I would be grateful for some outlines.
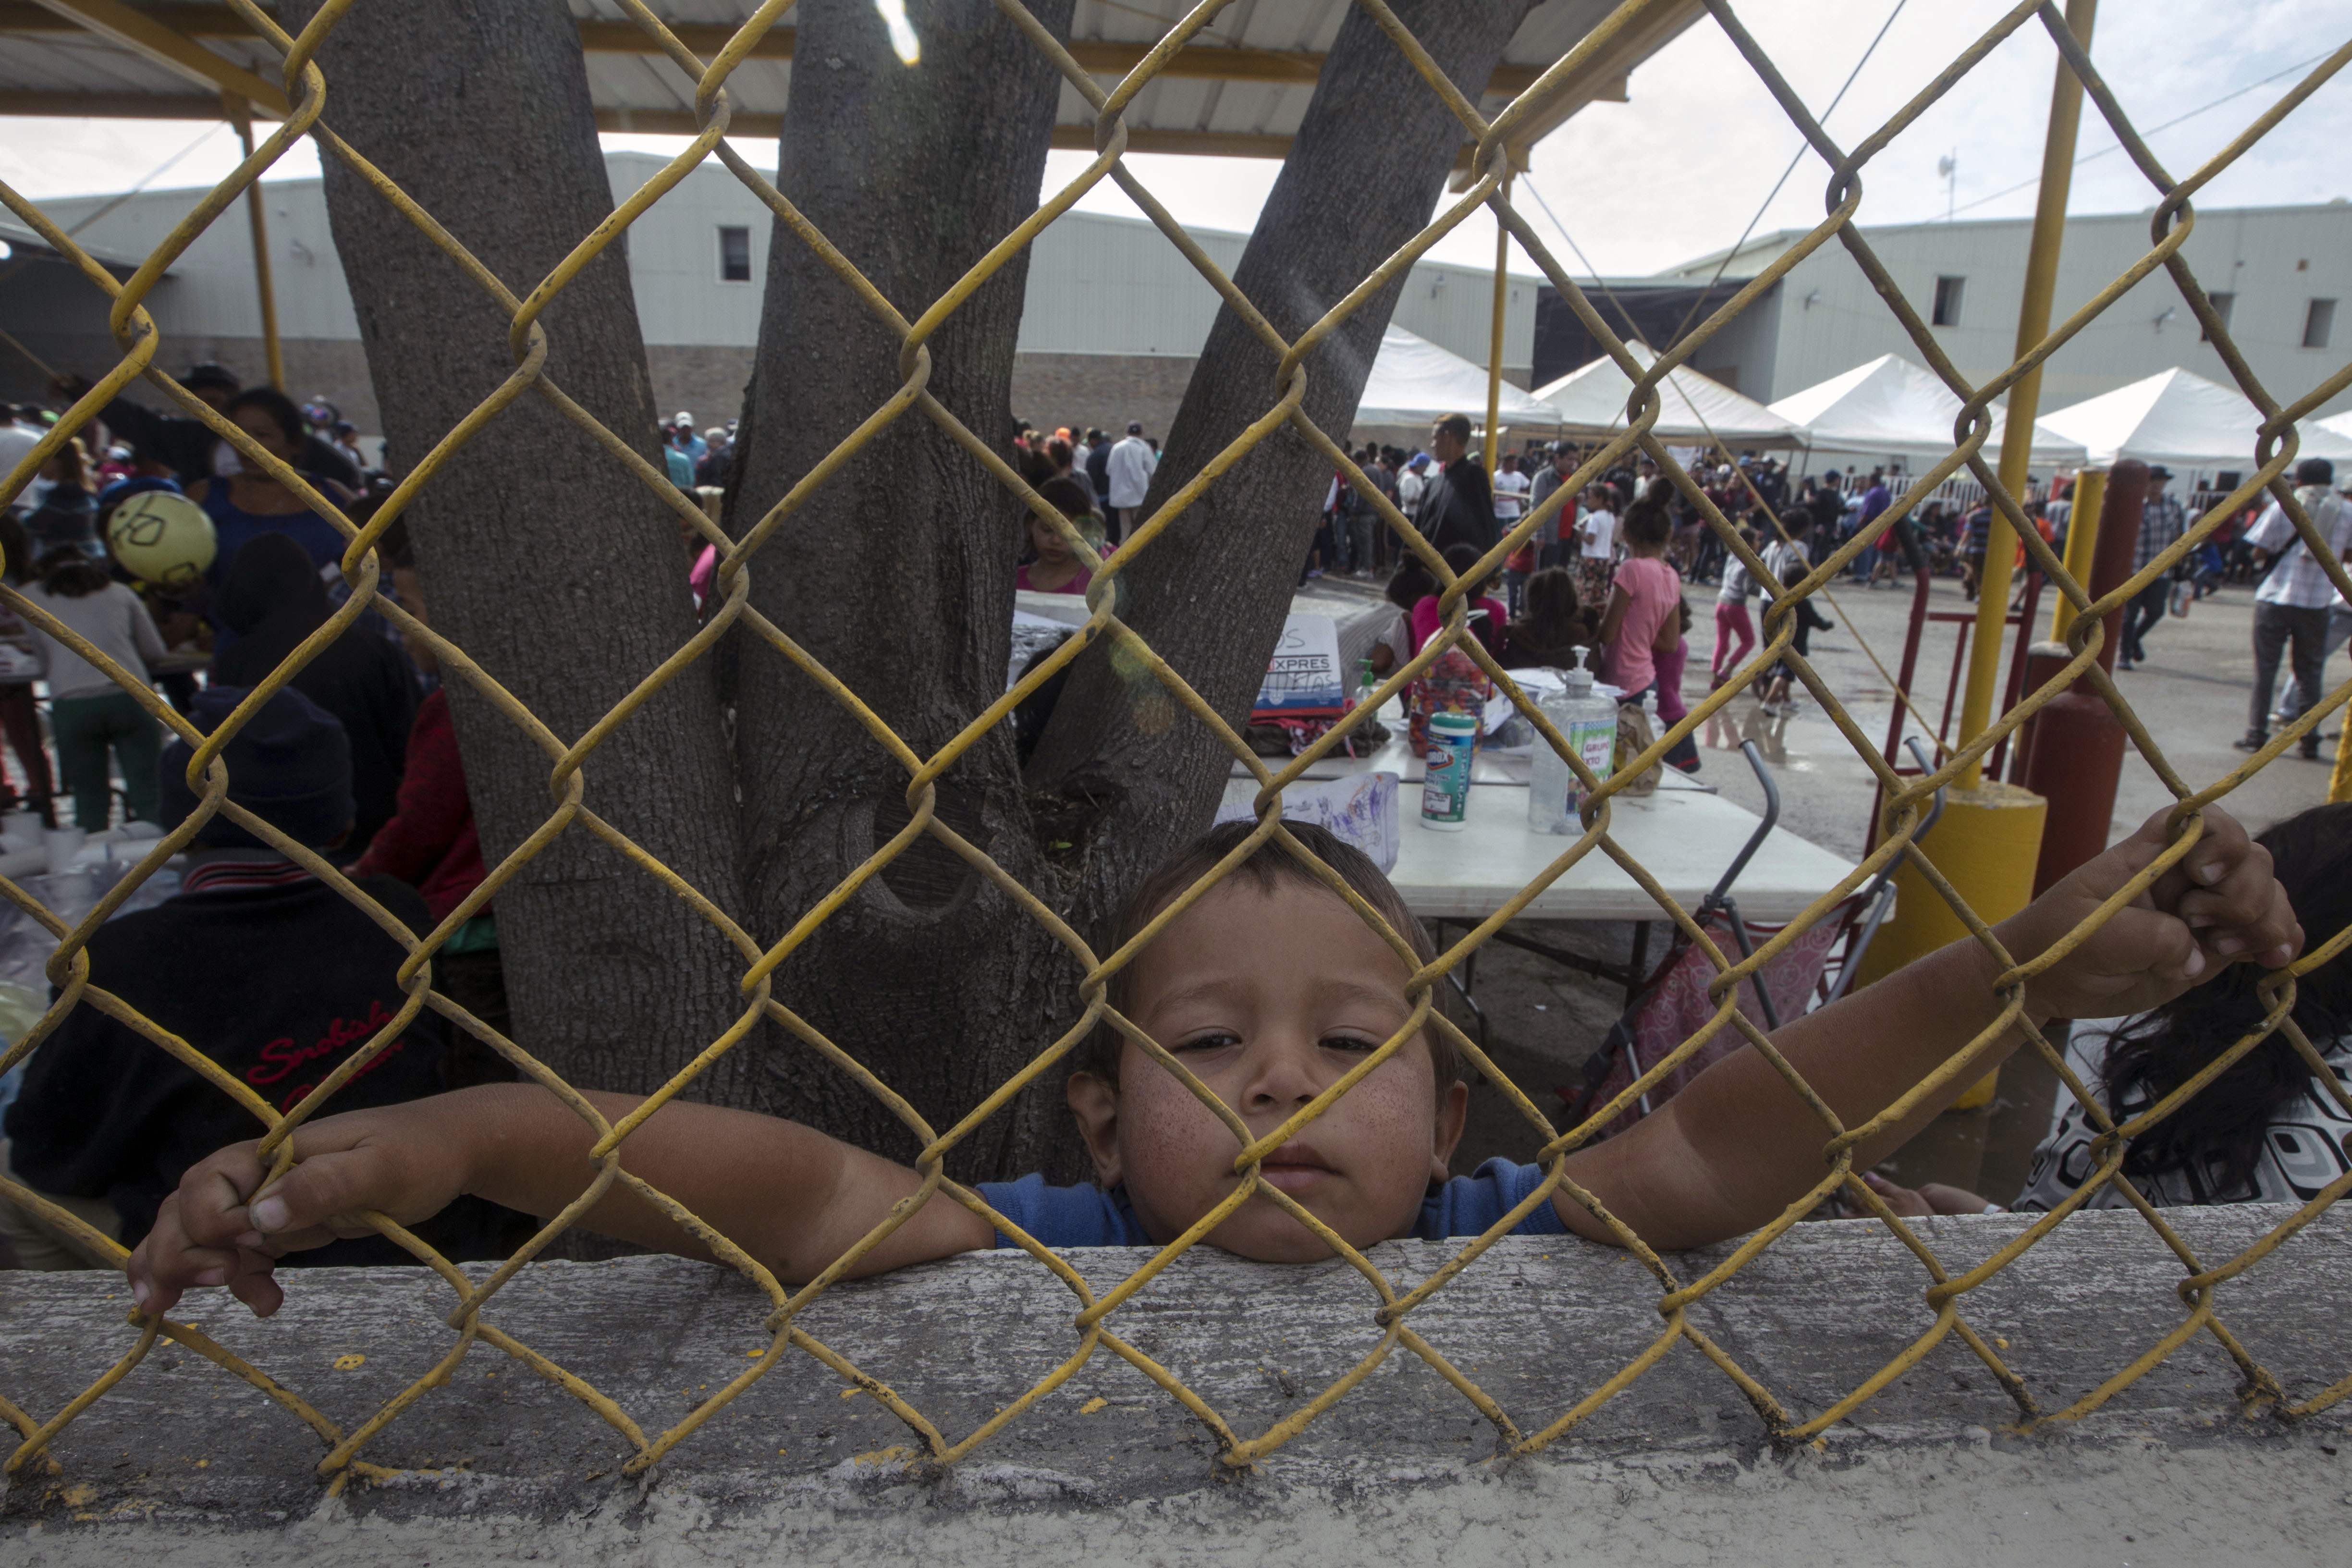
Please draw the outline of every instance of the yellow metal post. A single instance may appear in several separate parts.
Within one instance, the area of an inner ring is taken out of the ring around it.
[[[2068,574],[2087,592],[2097,536],[2106,474],[2104,468],[2084,468],[2076,477],[2068,515],[2069,521],[2063,563]],[[2075,616],[2074,605],[2060,593],[2053,608],[2049,641],[2063,643]]]
[[[1980,765],[1971,762],[1954,781],[1935,829],[1918,841],[1918,848],[1977,914],[1989,922],[2003,920],[2029,903],[2048,808],[2044,798],[2018,786],[1983,779]],[[2018,329],[2018,358],[2029,353],[2048,331],[2081,105],[2081,84],[2062,58],[2058,63]],[[2001,674],[2015,531],[1996,510],[1983,572],[1960,724],[1961,746],[1980,737],[1991,724],[1993,695]],[[1938,892],[1906,861],[1895,877],[1897,912],[1868,951],[1859,978],[1865,984],[1967,933]],[[2014,497],[2024,494],[2038,404],[2039,368],[2021,376],[2010,391],[1998,472],[2002,487]],[[2087,47],[2096,0],[2069,0],[2065,21]],[[1955,1109],[1973,1109],[1990,1103],[1998,1086],[1996,1072],[1979,1080],[1955,1102]]]
[[[2082,103],[2082,84],[2062,58],[2056,68],[2035,216],[2032,230],[2018,328],[2016,357],[2021,359],[2048,333]],[[1995,689],[2000,681],[2009,589],[2017,539],[2008,520],[1996,509],[1991,521],[1959,727],[1959,744],[1964,750],[1990,726]],[[2004,490],[2021,498],[2027,482],[2042,372],[2038,366],[2021,375],[2010,391],[1998,471]],[[2065,22],[2085,48],[2089,46],[2097,0],[2069,0]],[[1971,761],[1957,781],[1961,791],[1975,789],[1981,781],[1980,764]]]
[[[1498,218],[1493,289],[1487,397],[1483,457],[1490,491],[1499,463],[1499,396],[1505,339],[1509,233]],[[1502,189],[1507,202],[1513,172],[1507,172]]]
[[[244,198],[249,214],[255,272],[268,383],[282,392],[286,385],[274,291],[261,184],[257,180],[247,191]],[[238,135],[245,156],[251,157],[254,148],[249,102],[240,96],[224,93],[223,101],[228,116]]]

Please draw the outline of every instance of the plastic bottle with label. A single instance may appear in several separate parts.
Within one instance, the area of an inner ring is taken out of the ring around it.
[[[1449,711],[1433,714],[1427,723],[1424,759],[1425,770],[1421,818],[1423,827],[1457,832],[1465,826],[1467,799],[1479,732],[1478,720],[1471,714]]]
[[[1566,693],[1539,704],[1545,716],[1596,777],[1606,778],[1612,771],[1617,724],[1617,703],[1594,690],[1594,676],[1585,665],[1589,649],[1574,648],[1578,663],[1564,672]],[[1583,831],[1579,813],[1584,790],[1567,761],[1539,738],[1533,753],[1528,802],[1530,832],[1567,835]]]

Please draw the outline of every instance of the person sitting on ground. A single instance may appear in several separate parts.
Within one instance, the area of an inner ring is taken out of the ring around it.
[[[1505,605],[1491,595],[1499,582],[1499,574],[1492,574],[1470,588],[1468,597],[1468,625],[1489,653],[1499,659],[1504,647],[1504,629],[1508,618]],[[1418,653],[1444,624],[1439,607],[1442,588],[1433,580],[1428,593],[1415,603],[1410,615],[1414,652]],[[1476,569],[1481,552],[1467,544],[1454,544],[1443,552],[1445,564],[1459,579]]]
[[[2352,1108],[2346,1103],[2352,1079],[2352,954],[2342,954],[2297,979],[2292,1017],[2329,1068],[2328,1079],[2315,1075],[2283,1030],[2273,1033],[2165,1119],[2131,1141],[2121,1173],[2152,1205],[2169,1207],[2252,1202],[2305,1204],[2352,1170]],[[2234,965],[2215,981],[2132,1015],[2075,1022],[2064,1047],[2068,1065],[2119,1124],[2142,1115],[2260,1026],[2269,1009],[2258,991],[2260,972]],[[2352,803],[2311,807],[2256,836],[2309,946],[2322,946],[2352,922]],[[2061,1087],[2051,1126],[2013,1208],[2045,1213],[2070,1198],[2101,1166],[2094,1148],[2099,1131],[2079,1102]],[[1963,1188],[1932,1184],[1913,1191],[1874,1175],[1872,1184],[1899,1214],[1975,1213],[2000,1206]],[[2086,1207],[2124,1207],[2130,1202],[2112,1181],[2085,1199]]]
[[[1427,933],[1369,858],[1308,824],[1289,831],[1389,928],[1384,936],[1279,843],[1266,842],[1181,911],[1111,981],[1108,1002],[1191,1072],[1252,1138],[1274,1142],[1253,1176],[1235,1172],[1241,1144],[1226,1122],[1141,1046],[1105,1026],[1082,1047],[1065,1089],[1097,1181],[1058,1188],[1034,1174],[975,1189],[1000,1217],[1044,1246],[1169,1245],[1199,1225],[1211,1245],[1255,1261],[1318,1261],[1333,1249],[1257,1185],[1280,1193],[1355,1249],[1394,1237],[1478,1235],[1496,1227],[1546,1183],[1542,1167],[1493,1159],[1467,1177],[1449,1174],[1469,1099],[1450,1039],[1432,1027],[1410,1032],[1409,979],[1434,956]],[[364,1230],[363,1210],[411,1225],[469,1194],[542,1216],[562,1214],[595,1179],[593,1130],[543,1086],[523,1082],[315,1119],[292,1135],[293,1168],[276,1177],[252,1141],[229,1146],[191,1168],[130,1263],[131,1294],[143,1312],[170,1310],[191,1286],[224,1286],[262,1316],[279,1308],[278,1259]],[[916,1207],[846,1269],[867,1276],[1007,1241],[996,1222],[935,1194],[917,1171],[778,1118],[675,1099],[646,1117],[626,1142],[626,1166],[788,1282],[812,1279],[913,1199]],[[2203,837],[2145,894],[2053,952],[2168,847],[2164,813],[1995,928],[2009,955],[2053,962],[2023,984],[2030,1019],[2146,1011],[2242,963],[2274,969],[2292,962],[2302,938],[2265,854],[2224,813],[2208,809]],[[1566,1153],[1559,1183],[1516,1220],[1517,1232],[1620,1239],[1571,1194],[1580,1190],[1653,1248],[1703,1247],[1779,1219],[1822,1178],[1824,1123],[1760,1051],[1744,1045],[1626,1133]],[[1984,946],[1965,938],[1774,1032],[1773,1046],[1845,1127],[1862,1126],[1974,1042],[2010,1005]],[[1255,826],[1244,821],[1195,839],[1144,881],[1102,952],[1128,942],[1245,843]],[[708,1244],[618,1183],[584,1208],[588,1229],[708,1260]],[[1910,1137],[2020,1043],[2014,1027],[1853,1153],[1864,1170]],[[589,1093],[608,1120],[635,1112],[636,1095]],[[1289,1125],[1351,1071],[1362,1076],[1309,1122]]]
[[[338,720],[349,739],[355,808],[349,847],[362,851],[395,809],[418,695],[415,673],[396,646],[367,626],[355,624],[311,657],[288,683]],[[210,668],[214,684],[249,689],[261,683],[334,614],[327,592],[301,545],[284,534],[263,534],[245,545],[215,599],[215,615],[236,639],[216,652]]]
[[[1506,668],[1545,668],[1563,670],[1577,667],[1579,649],[1590,658],[1598,645],[1592,617],[1580,604],[1574,574],[1563,567],[1552,566],[1537,570],[1526,582],[1526,615],[1507,623],[1500,662]]]
[[[87,833],[103,832],[110,825],[112,799],[108,753],[121,772],[128,818],[151,822],[157,820],[156,760],[162,742],[158,723],[130,691],[37,623],[28,623],[51,699],[51,726],[64,789],[73,796],[77,825]],[[130,587],[111,580],[103,565],[77,547],[47,553],[39,562],[38,579],[23,589],[26,598],[109,658],[134,680],[145,685],[153,663],[165,657],[166,647],[144,605]]]
[[[1017,569],[1015,589],[1057,594],[1084,595],[1090,584],[1094,566],[1073,552],[1062,531],[1033,514],[1026,516],[1028,540],[1034,557]],[[1066,474],[1048,479],[1037,487],[1039,495],[1069,520],[1095,552],[1097,564],[1102,555],[1103,525],[1095,513],[1089,487]]]
[[[279,1112],[291,1110],[393,1021],[405,1001],[394,977],[404,949],[357,906],[219,813],[198,829],[179,893],[159,905],[101,924],[88,944],[90,981],[194,1047]],[[126,1245],[142,1242],[187,1170],[257,1125],[248,1109],[135,1030],[85,1002],[30,1058],[20,1095],[6,1113],[7,1163],[14,1179],[37,1192],[65,1195]],[[337,721],[298,691],[278,690],[250,717],[223,750],[230,799],[299,844],[324,850],[343,841],[352,817],[349,746]],[[441,1092],[445,1026],[437,1014],[422,1011],[335,1093],[328,1107],[351,1112]],[[33,1213],[0,1200],[0,1228],[30,1267],[87,1268],[72,1243]],[[443,1240],[477,1258],[497,1252],[488,1205],[471,1199],[436,1226]],[[193,750],[175,739],[160,767],[166,827],[178,827],[198,806],[184,775]],[[415,892],[388,879],[371,879],[362,889],[413,931],[431,927]],[[409,1262],[405,1251],[373,1235],[305,1258],[318,1264]],[[248,693],[215,686],[200,694],[189,721],[209,734]]]

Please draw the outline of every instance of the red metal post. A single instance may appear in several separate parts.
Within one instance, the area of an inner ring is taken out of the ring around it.
[[[2042,708],[2021,736],[2022,783],[2049,802],[2034,884],[2036,896],[2106,847],[2127,735],[2102,698],[2079,680]],[[2108,477],[2088,592],[2094,601],[2110,593],[2131,575],[2147,486],[2147,466],[2135,459],[2116,463]],[[2064,644],[2042,643],[2034,646],[2026,682],[2036,690],[2060,673],[2070,657]],[[2105,618],[2098,660],[2103,669],[2113,671],[2123,612],[2120,605]]]

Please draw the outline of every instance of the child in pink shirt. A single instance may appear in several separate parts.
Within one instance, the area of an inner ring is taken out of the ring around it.
[[[1673,533],[1665,508],[1644,498],[1628,508],[1622,522],[1630,557],[1618,566],[1598,635],[1607,651],[1606,678],[1622,690],[1624,701],[1635,702],[1654,688],[1658,689],[1660,717],[1670,724],[1683,714],[1679,688],[1686,654],[1682,633],[1682,581],[1664,555]],[[1667,761],[1684,772],[1696,771],[1696,745],[1686,736],[1667,753]],[[1672,693],[1661,683],[1662,675],[1673,680]]]

